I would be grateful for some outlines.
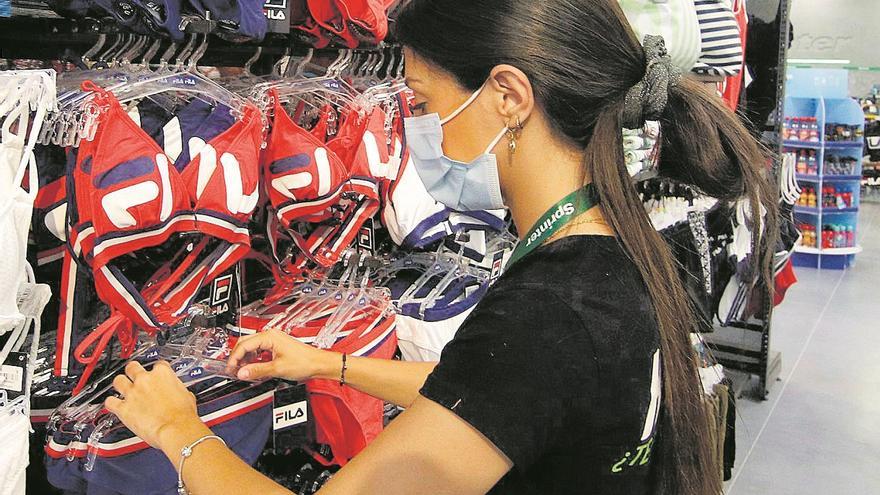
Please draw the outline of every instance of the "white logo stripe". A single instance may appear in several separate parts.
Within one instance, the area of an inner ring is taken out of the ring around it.
[[[657,423],[662,390],[661,369],[660,351],[658,349],[653,356],[651,387],[651,399],[641,439],[643,442],[649,439],[654,433]]]

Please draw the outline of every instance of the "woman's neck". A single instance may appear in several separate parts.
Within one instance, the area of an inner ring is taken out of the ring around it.
[[[546,140],[541,148],[524,143],[519,147],[512,165],[499,163],[500,167],[511,166],[516,168],[505,175],[508,180],[503,181],[505,199],[509,207],[520,238],[524,237],[543,215],[567,195],[580,188],[590,180],[585,174],[582,154],[574,149],[555,146],[546,146]]]

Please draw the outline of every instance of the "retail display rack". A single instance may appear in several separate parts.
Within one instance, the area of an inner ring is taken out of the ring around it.
[[[736,396],[747,394],[761,400],[766,400],[771,385],[779,379],[782,369],[782,356],[780,352],[771,350],[770,341],[773,312],[772,297],[769,288],[759,282],[753,290],[757,293],[755,303],[760,305],[760,311],[747,321],[732,321],[725,327],[716,326],[713,332],[705,335],[704,340],[711,349],[714,357],[725,368],[725,376],[730,379]],[[781,162],[783,119],[778,118],[783,112],[787,88],[786,65],[790,25],[789,21],[791,0],[779,0],[777,7],[777,22],[779,29],[777,46],[776,91],[776,108],[771,117],[770,131],[763,133],[763,139],[767,147],[774,150],[773,165],[775,175]],[[754,0],[754,4],[770,3]]]
[[[795,265],[819,268],[842,269],[854,265],[856,255],[863,249],[857,244],[857,232],[862,173],[864,117],[861,107],[855,99],[847,97],[847,72],[842,70],[796,69],[790,71],[788,96],[785,102],[783,138],[783,152],[794,154],[796,158],[797,179],[803,193],[795,210],[795,219],[803,235],[802,244],[797,246],[793,260]]]

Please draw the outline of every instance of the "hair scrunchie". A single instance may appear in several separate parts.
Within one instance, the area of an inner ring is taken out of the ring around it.
[[[645,35],[643,44],[646,62],[646,69],[643,78],[627,92],[624,103],[623,124],[626,129],[640,129],[647,120],[658,120],[666,107],[670,89],[678,83],[682,75],[681,70],[673,64],[666,48],[664,38],[658,35]]]

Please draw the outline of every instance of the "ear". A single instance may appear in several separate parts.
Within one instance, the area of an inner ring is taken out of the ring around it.
[[[510,65],[503,64],[493,67],[488,80],[489,87],[495,91],[497,98],[493,99],[497,112],[507,121],[519,117],[521,122],[525,123],[535,108],[535,100],[532,86],[527,76],[519,69]]]

